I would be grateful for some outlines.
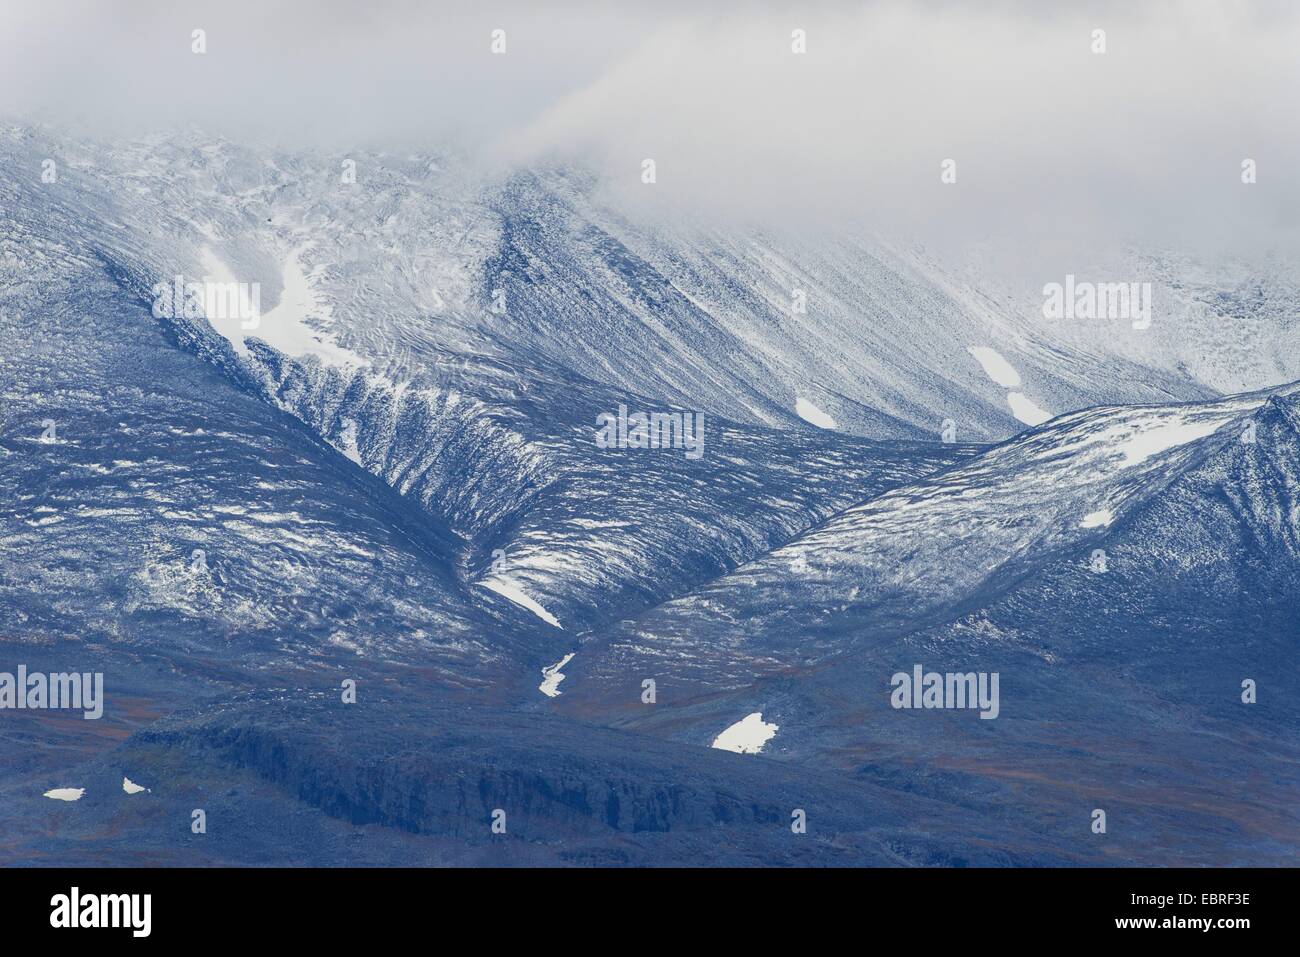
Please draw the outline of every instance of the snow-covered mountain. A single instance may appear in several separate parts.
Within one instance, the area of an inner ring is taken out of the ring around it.
[[[488,175],[464,155],[271,155],[196,135],[107,145],[13,127],[0,142],[7,168],[33,174],[9,180],[7,204],[21,221],[25,207],[46,210],[31,229],[74,229],[138,282],[151,284],[179,273],[261,282],[266,324],[255,331],[220,330],[238,340],[255,337],[290,354],[362,370],[399,388],[427,373],[443,353],[568,372],[605,385],[744,423],[789,428],[806,424],[798,409],[817,409],[841,431],[872,437],[933,437],[952,419],[962,440],[1004,439],[1030,421],[1095,404],[1205,398],[1300,378],[1294,331],[1297,278],[1285,262],[1208,264],[1169,253],[1132,253],[1108,264],[1098,280],[1144,280],[1154,284],[1151,328],[1133,329],[1126,320],[1044,320],[1039,287],[1056,274],[1014,289],[971,262],[944,264],[923,249],[870,235],[806,234],[633,217],[610,203],[596,178],[577,170],[550,167]],[[61,165],[58,183],[42,183],[38,174],[46,157]]]
[[[1037,296],[905,241],[639,217],[611,202],[592,173],[554,166],[490,174],[464,155],[284,154],[188,135],[106,144],[9,126],[0,131],[0,609],[0,668],[103,670],[110,684],[103,732],[87,737],[28,712],[6,728],[5,855],[37,863],[76,851],[99,863],[128,852],[171,863],[495,862],[560,863],[1216,863],[1283,859],[1295,849],[1295,682],[1283,666],[1295,644],[1298,540],[1296,283],[1278,263],[1208,265],[1167,252],[1128,252],[1125,269],[1155,286],[1153,324],[1046,321]],[[891,709],[890,677],[914,666],[1002,675],[1000,717]],[[175,278],[259,285],[258,317],[156,308]],[[156,825],[203,794],[246,828],[179,845]],[[697,423],[692,444],[647,449],[623,441],[637,412]],[[518,825],[509,843],[490,843],[487,816],[507,806]],[[788,816],[798,806],[817,822],[811,841],[791,845]],[[55,810],[43,791],[75,785],[87,795]],[[1089,833],[1094,807],[1112,807],[1113,833]],[[105,784],[125,775],[152,788],[127,798]],[[341,703],[339,685],[357,681],[358,705]],[[1259,683],[1258,703],[1242,702],[1243,680]]]

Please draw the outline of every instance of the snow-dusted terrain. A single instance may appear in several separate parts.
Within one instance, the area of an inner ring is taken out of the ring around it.
[[[342,182],[336,155],[265,151],[193,134],[105,144],[11,124],[0,127],[0,669],[103,671],[109,696],[101,723],[31,711],[5,721],[4,860],[110,863],[129,853],[168,863],[1277,863],[1298,845],[1295,646],[1300,585],[1300,289],[1285,263],[1203,263],[1169,251],[1125,251],[1124,267],[1156,284],[1153,325],[1045,320],[1038,297],[908,243],[867,233],[814,235],[639,218],[605,200],[593,173],[555,165],[485,174],[461,155],[355,154],[356,182]],[[925,669],[1001,674],[999,717],[891,708],[890,675]],[[154,289],[174,279],[259,285],[260,316],[158,314]],[[623,408],[664,418],[702,415],[701,451],[597,441],[601,420]],[[198,806],[231,822],[198,845],[156,824]],[[510,840],[493,842],[486,822],[496,807],[511,810]],[[790,843],[790,809],[808,810],[808,840]],[[1087,828],[1099,805],[1116,825],[1103,839]],[[41,182],[43,158],[57,158],[58,181]]]

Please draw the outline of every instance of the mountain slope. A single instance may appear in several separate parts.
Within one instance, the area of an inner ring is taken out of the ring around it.
[[[703,747],[727,726],[756,711],[778,729],[762,752],[780,761],[838,767],[845,773],[1009,814],[1046,836],[1070,833],[1081,851],[1093,839],[1087,817],[1099,806],[1125,825],[1105,846],[1127,860],[1237,863],[1285,860],[1300,828],[1294,805],[1298,682],[1292,670],[1278,667],[1296,648],[1300,517],[1300,389],[1292,388],[1195,405],[1090,410],[1055,421],[950,469],[847,510],[761,559],[585,643],[566,666],[565,695],[543,707]],[[991,721],[970,710],[898,710],[891,706],[892,676],[920,665],[926,672],[1000,674],[1000,702]],[[647,707],[638,695],[644,679],[654,678],[659,701]],[[1249,678],[1258,700],[1242,698]]]
[[[34,170],[55,155],[59,178],[0,177],[0,611],[0,657],[35,668],[103,671],[110,682],[104,722],[28,711],[5,725],[4,857],[27,863],[62,859],[344,863],[355,846],[369,863],[1276,863],[1293,856],[1297,838],[1294,649],[1297,635],[1297,388],[1219,397],[1237,373],[1191,354],[1242,327],[1278,354],[1237,371],[1251,389],[1293,368],[1289,280],[1252,286],[1252,273],[1160,260],[1161,282],[1192,303],[1188,344],[1162,329],[1152,349],[1043,325],[1026,305],[904,243],[631,219],[583,171],[548,168],[479,176],[466,156],[357,154],[358,182],[340,182],[338,157],[246,149],[195,134],[105,145],[15,127],[0,132],[5,169]],[[916,667],[1001,675],[996,720],[967,709],[893,709],[890,682]],[[260,318],[152,313],[157,286],[176,276],[261,284]],[[609,448],[597,440],[601,419],[620,411],[703,416],[702,447]],[[179,844],[170,828],[200,801],[247,826]],[[495,845],[482,816],[505,804],[520,828]],[[817,823],[807,843],[790,843],[789,815],[802,806]],[[755,728],[771,736],[731,754],[710,746]],[[1108,808],[1115,828],[1102,839],[1087,827],[1093,808]],[[52,787],[88,787],[83,804],[41,798]],[[123,775],[153,789],[124,800]],[[946,419],[959,441],[936,441]]]

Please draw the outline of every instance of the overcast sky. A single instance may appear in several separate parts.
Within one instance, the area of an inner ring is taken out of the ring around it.
[[[1294,242],[1300,195],[1300,6],[1281,2],[1021,3],[629,3],[244,2],[5,0],[0,4],[0,111],[101,136],[134,135],[191,124],[235,138],[339,150],[357,146],[462,146],[487,160],[529,163],[567,154],[599,168],[635,202],[720,216],[865,223],[879,230],[910,229],[921,235],[1098,233],[1242,248]],[[639,183],[642,159],[656,159],[658,180],[651,192]],[[1243,187],[1239,172],[1244,158],[1257,160],[1258,184]],[[207,30],[207,54],[190,53],[192,29]],[[491,30],[506,30],[507,54],[490,53]],[[940,163],[956,160],[957,183],[940,184]],[[791,30],[807,32],[807,54],[791,53]],[[1091,52],[1093,29],[1106,30],[1106,54]]]

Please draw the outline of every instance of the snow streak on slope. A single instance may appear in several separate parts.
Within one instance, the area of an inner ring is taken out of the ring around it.
[[[569,653],[558,662],[543,669],[543,680],[538,690],[547,697],[556,697],[561,694],[559,690],[559,685],[567,676],[560,670],[574,658],[574,653]]]
[[[544,621],[557,628],[561,627],[559,621],[541,605],[529,596],[518,586],[506,580],[490,579],[478,583],[483,587],[488,589],[527,609]]]
[[[1052,416],[1040,408],[1022,393],[1013,391],[1008,394],[1007,398],[1009,406],[1015,416],[1019,421],[1031,426],[1039,425],[1049,420]]]
[[[968,352],[975,357],[990,379],[1000,386],[1016,390],[1021,384],[1020,373],[995,350],[988,347],[968,347]],[[1051,415],[1044,411],[1019,391],[1010,391],[1006,397],[1012,412],[1019,421],[1031,426],[1039,425],[1050,419]]]
[[[798,397],[796,403],[796,410],[799,416],[809,423],[824,429],[836,429],[837,425],[834,419],[811,402],[802,397]]]
[[[1004,387],[1013,389],[1020,387],[1021,381],[1018,372],[995,350],[989,347],[968,347],[968,352],[977,359],[987,375],[997,384]]]

